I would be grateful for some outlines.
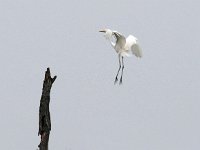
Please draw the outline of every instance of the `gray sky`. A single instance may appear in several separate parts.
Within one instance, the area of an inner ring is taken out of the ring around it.
[[[87,1],[45,0],[0,0],[0,67],[2,71],[0,77],[0,116],[1,120],[0,127],[0,133],[1,149],[10,150],[35,150],[41,139],[37,136],[38,128],[38,111],[44,73],[47,67],[51,68],[52,75],[57,75],[58,77],[52,88],[50,110],[51,108],[52,129],[50,137],[50,150],[161,150],[183,150],[200,149],[200,108],[200,79],[200,58],[200,29],[199,9],[200,3],[196,0],[191,1],[185,0],[170,0],[166,1],[158,0],[151,1],[133,0],[114,1],[116,0]],[[138,38],[142,48],[144,56],[141,60],[134,57],[125,59],[124,86],[113,85],[114,80],[118,65],[117,56],[109,44],[98,30],[106,27],[119,31],[126,36],[133,34]]]

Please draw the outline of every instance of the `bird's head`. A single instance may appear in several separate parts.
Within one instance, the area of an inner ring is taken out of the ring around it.
[[[99,31],[100,32],[106,33],[104,35],[106,39],[111,39],[113,33],[112,30],[108,29],[104,29]]]

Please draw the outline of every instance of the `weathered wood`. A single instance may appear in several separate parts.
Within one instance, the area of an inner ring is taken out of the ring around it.
[[[38,146],[40,150],[48,150],[48,145],[49,137],[51,129],[51,123],[49,107],[50,99],[50,93],[52,85],[56,79],[57,77],[58,76],[54,76],[52,79],[51,76],[50,70],[48,67],[46,73],[45,71],[45,76],[43,84],[42,94],[40,102],[39,113],[39,127],[38,136],[41,135],[41,141],[39,145]]]

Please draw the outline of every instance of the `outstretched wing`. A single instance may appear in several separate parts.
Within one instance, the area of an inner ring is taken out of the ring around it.
[[[126,44],[126,40],[124,36],[118,32],[117,31],[113,31],[113,34],[116,40],[116,46],[117,46],[122,49],[125,45]]]
[[[126,38],[126,42],[125,49],[131,51],[132,53],[133,54],[137,57],[142,57],[142,51],[138,43],[137,38],[131,35],[130,35]]]

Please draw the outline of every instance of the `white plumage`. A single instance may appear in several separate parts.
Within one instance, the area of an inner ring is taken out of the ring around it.
[[[137,38],[132,35],[129,35],[126,39],[125,49],[132,52],[132,55],[133,53],[136,57],[140,57],[141,59],[142,55],[142,51],[138,43],[138,42]]]
[[[120,84],[122,83],[122,79],[124,66],[123,58],[126,57],[130,57],[128,56],[135,55],[137,57],[141,58],[142,56],[142,51],[138,43],[138,39],[132,35],[130,35],[126,38],[120,33],[117,31],[113,31],[109,29],[105,29],[103,30],[98,31],[100,32],[104,32],[105,34],[105,38],[109,40],[112,46],[118,54],[119,60],[119,68],[117,74],[115,78],[115,84],[118,80],[118,75],[122,64],[122,71],[120,80]],[[113,41],[113,36],[115,39],[114,43]],[[121,61],[122,59],[122,63]]]

